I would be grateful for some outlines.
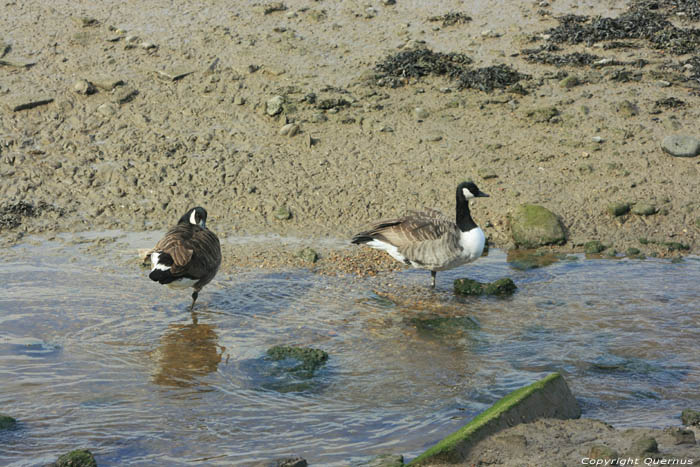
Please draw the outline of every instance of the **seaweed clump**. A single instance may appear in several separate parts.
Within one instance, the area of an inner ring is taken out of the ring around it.
[[[11,229],[20,226],[23,217],[36,217],[46,210],[57,210],[54,207],[42,201],[35,205],[25,201],[19,201],[19,202],[5,205],[0,208],[0,230],[5,229]]]
[[[654,4],[638,3],[617,18],[601,17],[591,17],[570,14],[557,18],[560,24],[550,29],[545,32],[550,42],[575,44],[584,43],[589,46],[597,42],[630,39],[641,39],[650,42],[654,48],[667,50],[678,55],[694,52],[700,44],[700,31],[696,29],[684,29],[675,27],[663,14],[653,10]]]
[[[407,84],[410,78],[416,79],[430,75],[448,76],[449,78],[457,81],[459,89],[473,88],[488,92],[498,88],[502,89],[530,76],[522,74],[505,65],[499,65],[476,69],[468,67],[473,61],[467,56],[460,53],[446,53],[434,52],[425,48],[419,48],[400,52],[387,58],[376,66],[377,76],[377,84],[381,86],[399,87]]]
[[[458,24],[463,24],[468,22],[472,20],[472,18],[464,13],[460,12],[449,12],[443,15],[433,16],[428,18],[428,21],[433,22],[437,22],[441,21],[443,27],[447,27],[452,26]]]
[[[535,49],[526,49],[522,51],[524,58],[527,62],[544,64],[549,65],[553,65],[558,67],[565,66],[589,66],[601,60],[601,57],[587,53],[578,52],[562,55],[556,54],[551,52],[560,50],[560,48],[553,44],[549,44]]]

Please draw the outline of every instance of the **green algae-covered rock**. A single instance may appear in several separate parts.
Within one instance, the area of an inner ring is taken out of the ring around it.
[[[502,278],[496,281],[489,283],[483,283],[466,278],[454,280],[454,289],[455,293],[462,295],[478,296],[479,295],[493,295],[500,296],[513,294],[517,288],[511,278]]]
[[[588,458],[597,460],[599,459],[604,460],[613,459],[617,459],[619,455],[616,451],[605,445],[601,444],[596,444],[591,446],[588,454]]]
[[[659,211],[656,206],[650,203],[637,203],[632,209],[632,213],[638,215],[643,216],[647,216],[655,214]]]
[[[0,430],[11,430],[15,428],[17,424],[17,423],[16,419],[10,416],[4,414],[0,414]]]
[[[402,467],[404,464],[403,460],[403,456],[399,454],[383,454],[385,455],[380,455],[374,458],[365,464],[361,464],[361,467]]]
[[[463,333],[465,331],[476,329],[479,327],[477,323],[473,318],[466,316],[447,317],[443,316],[430,316],[426,317],[417,317],[411,318],[408,322],[419,330],[441,336],[445,336]]]
[[[511,217],[510,222],[511,232],[514,242],[518,247],[529,248],[536,248],[540,246],[552,244],[563,244],[566,240],[566,236],[562,225],[558,217],[553,213],[547,209],[541,206],[532,204],[523,204],[517,208]]]
[[[630,204],[625,202],[616,203],[610,204],[607,208],[608,213],[616,217],[626,214],[630,211]]]
[[[278,361],[290,359],[298,360],[299,364],[293,367],[289,368],[288,372],[303,378],[311,378],[316,370],[325,364],[328,358],[328,354],[324,351],[318,349],[303,347],[297,347],[278,345],[267,350],[267,357],[273,361]]]
[[[287,220],[291,218],[292,214],[290,210],[285,206],[279,206],[273,213],[273,215],[276,219],[281,220]]]
[[[596,254],[602,252],[606,247],[600,241],[594,240],[595,241],[590,241],[585,243],[584,246],[584,252],[587,254]]]
[[[692,426],[690,425],[700,426],[700,411],[689,409],[683,409],[681,416],[681,420],[684,425]]]
[[[318,253],[310,247],[306,247],[298,252],[297,256],[306,262],[311,263],[315,263],[318,259]]]
[[[91,452],[86,449],[77,449],[79,450],[74,450],[59,457],[53,466],[57,467],[96,467],[97,464]]]
[[[648,437],[642,437],[634,441],[631,446],[630,450],[628,454],[632,456],[646,457],[650,454],[657,453],[659,452],[658,448],[658,444],[655,438],[646,436]]]

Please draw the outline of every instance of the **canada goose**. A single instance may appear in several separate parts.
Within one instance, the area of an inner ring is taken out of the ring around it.
[[[152,265],[152,269],[149,275],[151,280],[176,288],[184,288],[193,287],[191,311],[193,310],[199,291],[214,278],[221,263],[221,254],[219,241],[216,235],[206,228],[207,211],[201,207],[195,207],[186,212],[175,226],[171,228],[149,253]]]
[[[482,255],[485,239],[483,231],[473,220],[469,211],[468,200],[477,197],[489,197],[479,189],[474,182],[468,181],[459,184],[456,191],[456,223],[438,211],[430,209],[422,212],[410,211],[404,217],[379,221],[373,224],[366,230],[355,235],[352,239],[352,244],[365,244],[373,248],[385,251],[395,259],[413,267],[431,270],[432,287],[435,288],[436,272],[450,269],[477,259]]]

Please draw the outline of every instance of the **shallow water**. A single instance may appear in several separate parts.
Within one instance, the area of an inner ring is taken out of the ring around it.
[[[298,454],[317,465],[345,465],[390,451],[413,457],[510,391],[554,371],[562,371],[587,416],[602,419],[616,426],[662,426],[679,423],[679,411],[700,402],[700,312],[700,261],[693,257],[676,264],[663,260],[613,260],[570,258],[538,269],[522,270],[510,267],[503,252],[493,251],[473,265],[438,274],[438,292],[428,290],[429,273],[409,270],[381,278],[356,279],[320,276],[301,270],[278,272],[254,270],[219,276],[200,295],[195,323],[187,310],[189,295],[151,283],[135,259],[135,249],[152,245],[154,234],[114,234],[114,242],[82,242],[78,236],[31,242],[10,249],[0,269],[0,409],[21,421],[18,430],[0,434],[0,457],[5,465],[40,465],[54,460],[59,454],[81,446],[92,449],[101,465],[231,465]],[[309,381],[278,381],[266,371],[265,350],[278,343],[318,347],[331,355],[326,365]],[[465,276],[484,281],[510,275],[519,287],[515,297],[455,299],[450,292],[452,279]]]

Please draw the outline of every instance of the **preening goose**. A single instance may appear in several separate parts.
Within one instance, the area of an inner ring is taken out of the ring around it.
[[[365,244],[373,248],[385,251],[395,259],[413,267],[431,270],[432,287],[435,288],[436,272],[450,269],[477,259],[482,255],[485,239],[482,229],[476,225],[469,211],[468,200],[477,197],[488,197],[486,193],[481,192],[474,182],[468,181],[459,184],[456,191],[456,223],[438,211],[430,209],[422,212],[410,211],[403,217],[375,222],[366,230],[355,235],[352,239],[352,244]]]
[[[149,278],[154,281],[176,288],[184,288],[193,287],[191,311],[194,306],[200,290],[214,278],[221,263],[221,253],[219,240],[215,234],[206,228],[207,211],[201,207],[195,207],[186,212],[174,227],[172,227],[150,252],[152,267]]]

